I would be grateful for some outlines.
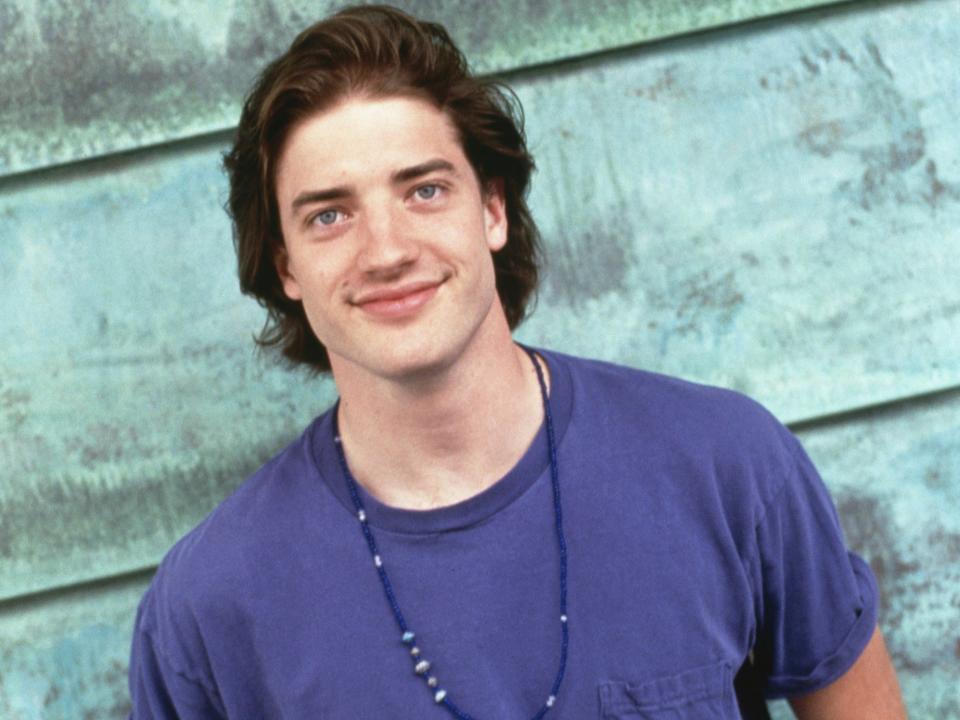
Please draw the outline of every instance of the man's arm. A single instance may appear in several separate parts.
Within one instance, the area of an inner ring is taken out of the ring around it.
[[[866,718],[873,720],[905,720],[907,716],[896,675],[881,633],[878,626],[859,658],[845,674],[828,686],[810,694],[791,698],[789,702],[799,720],[859,720]]]

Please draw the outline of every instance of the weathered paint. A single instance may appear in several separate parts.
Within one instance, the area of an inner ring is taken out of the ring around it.
[[[133,3],[116,0],[94,3],[5,0],[0,4],[0,123],[4,129],[0,150],[0,176],[228,128],[236,123],[242,98],[258,69],[287,46],[299,30],[343,3],[273,0],[208,0],[186,3],[157,0]],[[638,0],[583,3],[576,0],[501,2],[406,0],[396,5],[444,23],[480,72],[503,71],[822,4],[826,0],[674,0],[654,3]]]
[[[126,681],[129,662],[131,632],[137,604],[149,581],[151,572],[140,576],[10,605],[0,605],[0,716],[6,720],[105,720],[125,718],[129,710],[129,695]]]
[[[231,260],[230,234],[220,207],[222,186],[214,152],[172,156],[127,168],[112,161],[93,184],[82,178],[39,184],[0,202],[12,237],[0,244],[0,305],[19,309],[0,320],[0,336],[14,340],[0,348],[0,461],[4,482],[0,492],[0,592],[4,596],[145,566],[281,445],[293,438],[332,398],[332,386],[257,360],[251,337],[263,322],[258,306],[240,298]]]
[[[541,165],[531,202],[544,230],[550,264],[539,308],[522,339],[740,388],[762,399],[785,419],[807,418],[958,383],[960,172],[958,13],[956,0],[896,4],[865,3],[519,74],[532,141]],[[225,188],[215,165],[222,142],[215,139],[0,182],[0,572],[0,598],[153,564],[166,547],[332,398],[332,388],[255,361],[248,338],[262,318],[256,307],[237,298],[227,226],[219,211]],[[885,596],[882,619],[913,717],[960,720],[960,640],[954,627],[960,600],[960,530],[954,517],[960,483],[960,406],[955,395],[804,428],[800,433],[836,494],[850,543],[875,563]],[[17,103],[15,123],[36,133],[25,148],[41,166],[213,128],[188,124],[225,98],[224,127],[235,118],[238,83],[213,40],[212,4],[198,21],[184,9],[167,29],[159,3],[110,10],[143,21],[141,30],[85,22],[115,44],[130,68],[71,43],[77,81],[99,68],[102,86],[85,85],[70,125],[62,117],[67,76],[38,79],[53,110]],[[123,718],[128,631],[146,576],[0,603],[0,718]],[[543,24],[550,43],[526,43],[520,9],[507,14],[517,45],[484,28],[460,42],[487,42],[487,69],[536,63],[587,51],[590,32],[600,49],[637,30],[610,20],[619,9],[598,6],[607,28],[587,22],[585,35],[566,40],[561,19]],[[0,122],[7,123],[8,94],[44,65],[26,52],[9,61],[0,47]],[[275,25],[266,21],[229,60],[248,71],[273,50],[251,43]],[[165,32],[175,37],[188,59],[177,66],[173,49],[136,54],[128,36],[150,49]],[[670,3],[691,15],[709,6],[760,14],[761,2]],[[49,11],[23,1],[0,6],[0,37],[7,38],[10,18],[24,8],[33,19]],[[222,72],[224,91],[204,84],[203,55]],[[5,129],[0,155],[20,136]],[[226,3],[223,16],[249,12]]]
[[[868,559],[881,585],[881,622],[913,718],[960,719],[960,570],[960,432],[960,390],[943,395],[850,418],[844,417],[797,432],[812,458],[820,468],[835,497],[848,542]]]
[[[849,545],[869,560],[880,581],[882,597],[880,620],[898,672],[911,716],[917,720],[960,720],[960,630],[955,620],[960,602],[960,516],[954,511],[960,502],[960,392],[805,427],[798,434],[819,467],[836,500]],[[82,588],[25,602],[0,604],[0,717],[16,720],[125,717],[126,704],[126,671],[130,636],[136,604],[149,578],[147,574],[89,588]],[[788,711],[783,703],[776,705],[777,716],[786,719]]]
[[[880,580],[882,592],[881,616],[888,634],[888,646],[900,672],[900,678],[917,718],[960,718],[960,626],[957,621],[960,604],[960,468],[960,390],[851,420],[844,418],[799,433],[810,454],[830,481],[849,544],[861,550]]]
[[[531,199],[548,247],[548,269],[539,310],[519,335],[531,342],[735,387],[758,397],[789,421],[960,384],[960,234],[960,150],[954,101],[960,74],[914,60],[918,57],[956,58],[960,29],[943,3],[924,3],[723,32],[561,69],[519,83],[541,169]],[[189,145],[11,183],[1,201],[0,305],[17,310],[0,315],[0,432],[0,517],[0,598],[147,567],[249,472],[297,432],[332,399],[332,387],[255,361],[249,338],[263,318],[257,306],[237,295],[228,225],[220,209],[226,188],[218,167],[221,144]],[[810,128],[836,127],[833,135],[810,147]]]
[[[737,29],[553,71],[524,86],[521,95],[530,110],[530,138],[542,171],[534,181],[533,204],[548,245],[548,271],[538,313],[519,335],[535,344],[561,342],[565,348],[740,389],[761,399],[783,418],[800,419],[957,384],[960,355],[960,140],[960,73],[944,66],[960,61],[960,4],[917,3]]]

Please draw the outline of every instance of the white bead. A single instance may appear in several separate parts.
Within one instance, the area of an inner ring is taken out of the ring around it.
[[[340,444],[341,442],[341,437],[338,435],[334,437],[334,441],[336,444]]]
[[[434,676],[430,676],[427,681],[428,686],[432,688],[434,688],[438,685],[438,681],[436,677]]]
[[[552,695],[550,695],[547,700],[545,705],[549,708],[553,707],[555,703],[556,699],[556,697]]]
[[[357,514],[360,522],[365,522],[366,520],[366,514],[364,510],[360,509]]]
[[[420,660],[415,666],[415,673],[421,675],[426,673],[430,668],[430,663],[425,660]]]
[[[410,653],[413,657],[417,657],[419,656],[421,651],[420,650],[417,646],[413,646],[415,647],[411,648]]]
[[[568,619],[567,614],[566,616],[565,614],[560,616],[561,623],[567,623]]]
[[[380,556],[375,554],[374,559],[374,563],[377,568],[380,568],[382,565],[382,560]]]
[[[444,689],[439,689],[435,694],[434,698],[436,703],[440,703],[445,698],[447,693]]]

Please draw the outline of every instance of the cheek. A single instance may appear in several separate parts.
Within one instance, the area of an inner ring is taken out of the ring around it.
[[[336,304],[330,300],[330,292],[325,289],[319,289],[311,285],[303,286],[302,305],[308,324],[319,341],[325,344],[331,339],[331,334],[335,334],[336,330],[344,321],[341,314],[345,308],[341,307],[338,311]]]
[[[312,259],[306,270],[301,272],[296,279],[304,309],[313,324],[315,319],[321,322],[326,318],[343,312],[347,309],[345,304],[351,295],[350,274],[335,263],[337,259],[326,257],[322,259]]]
[[[345,277],[346,260],[335,252],[331,252],[324,248],[313,246],[300,249],[290,259],[288,276],[285,280],[285,290],[288,281],[299,293],[299,298],[305,302],[325,302],[332,292],[338,281],[342,284]]]
[[[482,284],[489,287],[491,293],[496,293],[496,274],[495,267],[491,250],[484,246],[478,253],[475,261],[480,269],[478,275]]]

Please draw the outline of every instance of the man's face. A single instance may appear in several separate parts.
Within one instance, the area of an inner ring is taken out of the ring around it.
[[[293,127],[278,161],[276,189],[285,247],[277,262],[286,295],[302,302],[312,329],[328,350],[334,374],[358,370],[395,380],[448,366],[477,338],[502,319],[491,254],[505,245],[507,227],[501,191],[481,188],[448,117],[423,100],[400,97],[373,99],[351,97]]]

